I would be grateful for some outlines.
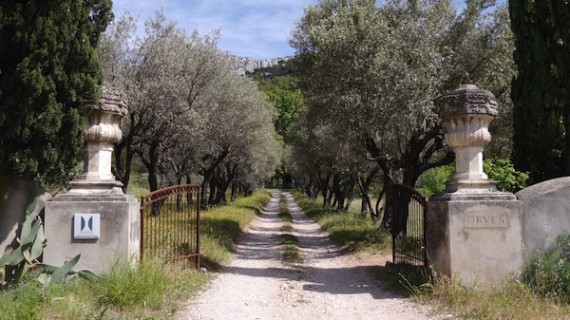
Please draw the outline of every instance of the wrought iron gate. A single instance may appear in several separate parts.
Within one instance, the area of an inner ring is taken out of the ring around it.
[[[198,269],[200,262],[200,240],[199,236],[200,222],[200,186],[190,185],[179,185],[158,190],[141,197],[141,246],[140,251],[141,259],[160,259],[166,261],[173,261],[185,259],[192,261]]]
[[[394,208],[392,229],[393,251],[393,264],[408,264],[414,266],[427,266],[427,257],[425,247],[426,236],[425,232],[426,210],[427,206],[426,199],[417,191],[405,185],[393,184],[394,194],[397,200]]]

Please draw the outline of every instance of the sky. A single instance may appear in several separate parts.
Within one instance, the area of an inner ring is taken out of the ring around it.
[[[319,0],[160,0],[113,0],[113,11],[117,17],[127,11],[137,19],[137,29],[141,36],[144,31],[144,19],[153,16],[156,10],[162,9],[168,20],[174,21],[189,34],[196,30],[201,34],[205,34],[217,30],[221,31],[218,47],[235,55],[260,59],[270,59],[294,55],[294,49],[289,46],[289,40],[296,23],[302,16],[306,7],[319,2]],[[463,7],[463,0],[453,0],[458,7]],[[383,0],[377,0],[378,4]]]
[[[203,34],[220,29],[221,35],[218,44],[219,49],[231,52],[236,55],[261,59],[269,59],[294,55],[294,49],[289,46],[288,41],[297,21],[302,17],[305,7],[318,2],[318,0],[164,0],[160,1],[152,0],[113,0],[113,10],[116,17],[120,16],[123,12],[127,11],[137,19],[137,28],[139,32],[144,31],[144,20],[148,17],[154,15],[155,11],[162,8],[167,19],[177,22],[178,27],[189,33],[196,30]]]

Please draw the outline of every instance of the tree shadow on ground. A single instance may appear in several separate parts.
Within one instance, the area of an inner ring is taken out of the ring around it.
[[[219,270],[220,273],[228,273],[237,274],[250,277],[271,277],[287,281],[303,281],[302,289],[305,291],[311,291],[336,295],[361,294],[369,294],[376,299],[383,299],[404,298],[410,296],[410,291],[405,288],[399,280],[399,276],[392,267],[380,266],[356,266],[358,267],[338,268],[326,268],[304,267],[300,269],[278,268],[253,268],[231,267],[224,267]],[[377,280],[371,281],[363,281],[362,278],[353,276],[360,273],[372,273]]]

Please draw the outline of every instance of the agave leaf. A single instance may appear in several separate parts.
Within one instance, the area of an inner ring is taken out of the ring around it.
[[[32,225],[34,218],[30,216],[27,216],[26,219],[22,225],[21,231],[19,236],[20,242],[20,243],[24,243],[24,238],[25,238],[31,233]]]
[[[51,274],[57,270],[58,268],[58,267],[50,265],[44,264],[38,264],[37,266],[39,270],[41,270],[42,273]]]
[[[13,279],[12,282],[17,284],[21,282],[22,280],[26,275],[30,269],[30,265],[28,264],[24,264],[17,268],[17,269]]]
[[[25,251],[29,249],[27,248],[30,248],[32,244],[28,243],[29,244],[19,246],[17,249],[12,252],[11,253],[8,260],[6,264],[10,266],[15,266],[25,261],[25,257],[23,253]]]
[[[44,235],[43,230],[40,228],[35,239],[32,247],[30,253],[31,254],[30,259],[32,262],[39,258],[43,252],[43,248],[44,248],[46,243]]]
[[[78,276],[92,282],[97,282],[101,280],[101,277],[97,275],[90,271],[86,270],[81,270],[77,272],[77,274]]]
[[[21,238],[21,245],[24,245],[28,243],[32,243],[36,237],[42,225],[41,221],[42,220],[38,219],[34,221],[32,227],[26,232],[25,233],[23,228],[22,231],[20,238]]]
[[[11,255],[13,251],[13,249],[11,248],[7,248],[2,256],[0,256],[0,266],[2,266],[6,265],[9,260]]]
[[[57,283],[57,282],[61,282],[63,281],[65,276],[71,271],[78,261],[80,257],[80,254],[76,256],[61,267],[57,268],[58,269],[54,271],[51,276],[51,281]]]
[[[19,246],[13,253],[12,266],[15,266],[22,263],[22,262],[26,262],[24,253],[29,251],[33,244],[31,243],[26,243],[26,244]]]
[[[22,254],[24,258],[26,263],[28,264],[32,264],[31,258],[31,254],[30,250],[26,250],[22,251]]]

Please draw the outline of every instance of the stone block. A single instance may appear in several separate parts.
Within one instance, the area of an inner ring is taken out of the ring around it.
[[[522,215],[521,204],[513,195],[494,191],[487,196],[478,194],[470,196],[464,195],[457,197],[446,195],[432,197],[428,203],[428,211],[426,225],[426,249],[431,266],[436,273],[448,276],[457,281],[464,284],[479,284],[487,286],[500,285],[506,278],[519,275],[522,265]]]
[[[85,269],[98,273],[107,273],[114,263],[133,263],[138,261],[140,246],[140,204],[134,197],[122,194],[88,195],[65,194],[57,196],[47,203],[45,210],[45,236],[48,241],[44,253],[44,262],[53,265],[61,265],[80,253],[81,257],[75,268],[77,270]],[[74,217],[75,213],[100,213],[100,239],[74,239]]]

